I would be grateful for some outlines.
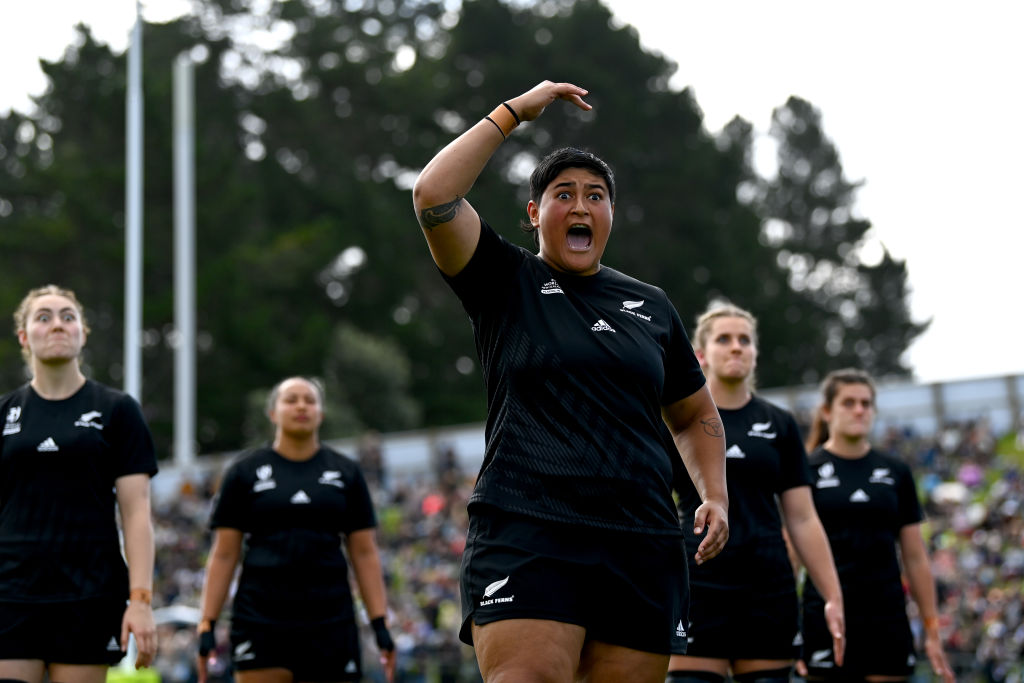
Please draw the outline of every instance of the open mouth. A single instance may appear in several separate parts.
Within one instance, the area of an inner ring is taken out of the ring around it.
[[[592,243],[592,232],[590,228],[585,226],[574,226],[569,229],[567,236],[567,242],[570,250],[579,250],[581,251],[589,249]]]

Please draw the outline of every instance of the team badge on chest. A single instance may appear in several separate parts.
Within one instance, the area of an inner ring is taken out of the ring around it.
[[[22,412],[21,406],[13,406],[8,411],[2,432],[2,436],[6,436],[16,434],[21,431],[21,427],[20,420]]]
[[[276,483],[273,479],[272,467],[269,465],[262,465],[256,470],[257,480],[253,487],[253,492],[260,492],[276,488]]]

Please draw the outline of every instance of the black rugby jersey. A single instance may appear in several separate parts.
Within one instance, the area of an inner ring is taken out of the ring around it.
[[[812,474],[812,491],[817,510],[829,539],[843,592],[847,621],[870,615],[905,615],[906,607],[897,552],[900,531],[905,526],[922,521],[922,514],[911,472],[907,464],[871,449],[865,457],[853,459],[841,458],[819,447],[809,457]],[[818,609],[822,598],[810,581],[805,586],[806,609]]]
[[[137,402],[126,394],[88,379],[76,393],[63,400],[46,400],[27,384],[0,399],[0,601],[23,602],[61,602],[91,597],[128,596],[127,569],[120,548],[116,519],[115,479],[128,474],[155,475],[157,468],[153,442]]]
[[[657,534],[680,533],[671,494],[673,459],[680,459],[674,448],[666,448],[661,407],[695,393],[705,382],[678,314],[663,291],[604,266],[592,276],[576,276],[551,269],[541,258],[504,240],[482,221],[478,249],[462,272],[447,280],[469,314],[484,375],[488,401],[485,456],[470,504],[485,503],[516,513],[573,524]]]
[[[757,547],[767,544],[783,545],[782,522],[776,497],[791,488],[810,485],[810,478],[805,451],[796,422],[790,413],[754,395],[747,404],[738,409],[719,409],[726,435],[726,468],[729,499],[729,541],[713,564],[691,567],[691,571],[705,570],[710,579],[730,558],[757,551]],[[686,521],[683,526],[691,562],[701,539],[693,536],[692,517],[698,501],[681,500],[681,511]],[[792,573],[788,565],[784,569]]]
[[[214,504],[210,526],[237,529],[244,533],[242,570],[233,604],[233,616],[253,621],[280,624],[311,624],[353,617],[352,599],[347,578],[347,563],[341,547],[342,535],[377,526],[366,481],[354,460],[323,446],[309,461],[290,461],[267,446],[245,453],[229,466]]]

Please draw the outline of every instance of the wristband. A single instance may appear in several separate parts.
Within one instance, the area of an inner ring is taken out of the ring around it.
[[[395,645],[385,624],[385,618],[382,616],[371,620],[370,624],[373,630],[379,650],[384,651],[395,651]]]
[[[141,602],[151,606],[152,600],[152,590],[141,588],[131,588],[129,594],[129,602]]]
[[[216,621],[215,619],[204,619],[199,623],[198,630],[198,654],[202,657],[206,657],[217,648],[215,639],[214,628]]]
[[[490,120],[501,132],[506,139],[521,121],[510,106],[503,103],[491,112],[486,118]]]

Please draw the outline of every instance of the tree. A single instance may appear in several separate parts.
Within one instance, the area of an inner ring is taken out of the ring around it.
[[[715,297],[727,297],[759,315],[764,349],[761,383],[776,386],[814,378],[840,361],[899,372],[898,357],[920,330],[906,319],[906,265],[888,258],[873,266],[855,256],[868,223],[851,219],[853,192],[809,105],[778,113],[777,135],[785,134],[780,177],[763,182],[751,168],[752,126],[738,118],[716,137],[706,131],[693,93],[668,88],[675,64],[643,50],[634,29],[613,24],[609,10],[596,0],[546,0],[532,4],[466,0],[458,12],[441,0],[238,2],[234,0],[198,0],[195,16],[144,28],[146,157],[143,405],[162,453],[170,452],[174,332],[172,279],[171,64],[184,51],[196,61],[197,112],[198,436],[201,452],[232,450],[265,432],[261,411],[252,408],[278,379],[297,374],[326,378],[331,402],[326,438],[370,426],[380,431],[481,421],[486,402],[467,316],[436,270],[413,215],[410,190],[418,171],[441,147],[504,100],[551,76],[589,87],[593,113],[556,103],[541,119],[524,125],[502,145],[469,198],[502,234],[532,248],[532,240],[517,230],[526,205],[525,178],[537,159],[559,145],[587,147],[610,161],[618,180],[615,226],[604,263],[664,288],[687,323]],[[0,116],[0,251],[5,257],[0,302],[9,312],[28,288],[56,279],[79,291],[94,329],[85,356],[92,377],[118,385],[121,381],[123,290],[125,62],[83,29],[63,59],[43,66],[52,84],[31,115]],[[13,336],[0,337],[0,380],[12,387],[24,378]],[[239,26],[285,36],[277,46],[253,46]]]
[[[860,184],[846,180],[835,146],[823,134],[820,113],[809,103],[795,96],[773,112],[771,133],[778,143],[778,175],[764,183],[760,211],[766,220],[764,238],[786,269],[794,300],[785,312],[785,319],[800,335],[774,348],[773,360],[788,368],[793,377],[809,383],[818,379],[828,370],[844,366],[858,366],[878,376],[907,376],[911,372],[900,357],[912,341],[928,327],[909,319],[906,263],[894,260],[886,250],[880,264],[864,264],[861,253],[872,224],[855,215],[855,194]]]

